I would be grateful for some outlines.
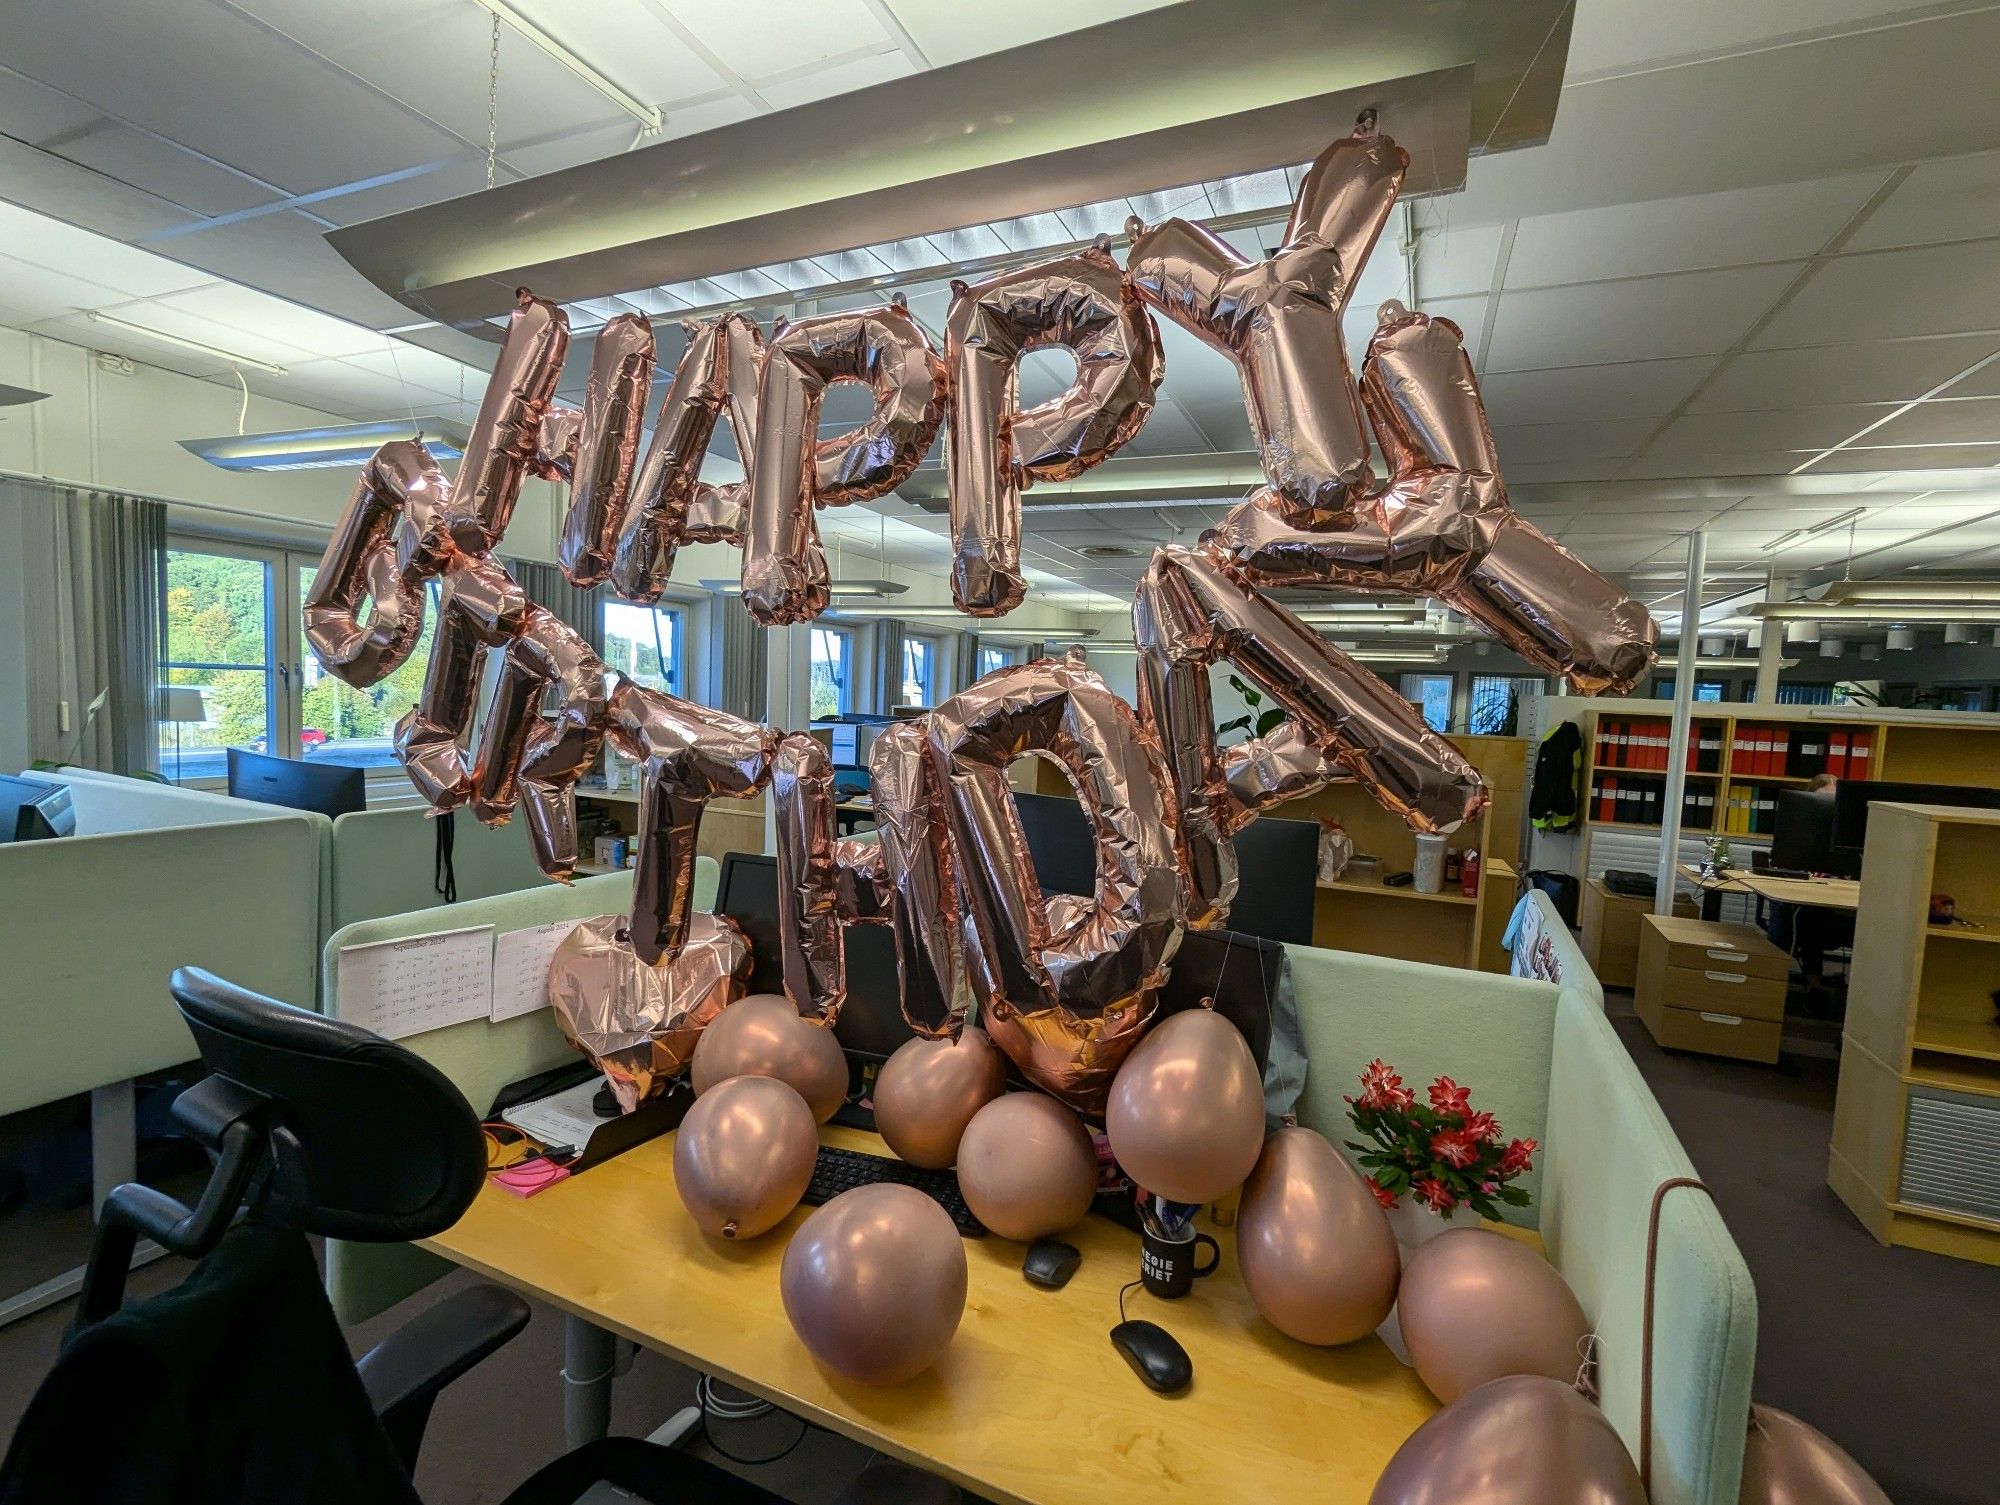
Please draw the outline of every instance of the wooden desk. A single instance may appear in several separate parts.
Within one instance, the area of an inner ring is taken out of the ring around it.
[[[1705,878],[1696,865],[1678,863],[1676,871],[1702,893],[1704,908],[1703,919],[1714,920],[1719,916],[1708,911],[1722,893],[1749,893],[1775,902],[1852,911],[1858,909],[1860,898],[1859,880],[1835,878],[1786,878],[1767,875],[1744,869],[1730,869],[1726,877]]]
[[[841,834],[852,834],[858,822],[866,820],[872,823],[874,819],[872,797],[853,797],[834,804],[837,831]]]
[[[1120,1286],[1136,1277],[1138,1237],[1096,1216],[1064,1236],[1084,1250],[1082,1268],[1060,1293],[1028,1286],[1018,1270],[1024,1247],[997,1237],[965,1241],[970,1277],[967,1306],[955,1339],[935,1368],[904,1386],[879,1389],[853,1384],[823,1371],[793,1334],[779,1301],[778,1272],[786,1242],[811,1209],[801,1208],[767,1236],[739,1245],[709,1241],[696,1230],[673,1189],[670,1136],[652,1141],[527,1201],[487,1186],[459,1223],[425,1247],[572,1314],[571,1372],[607,1373],[609,1341],[592,1353],[576,1334],[605,1328],[996,1501],[1155,1505],[1172,1499],[1247,1505],[1309,1497],[1320,1505],[1362,1505],[1395,1449],[1438,1408],[1419,1381],[1373,1337],[1338,1349],[1314,1349],[1285,1338],[1258,1318],[1237,1273],[1233,1235],[1223,1230],[1221,1270],[1177,1303],[1131,1292],[1128,1314],[1161,1322],[1188,1348],[1196,1376],[1191,1392],[1172,1400],[1147,1391],[1108,1342]],[[829,1126],[822,1142],[883,1154],[875,1135]],[[608,1377],[593,1425],[608,1414]]]

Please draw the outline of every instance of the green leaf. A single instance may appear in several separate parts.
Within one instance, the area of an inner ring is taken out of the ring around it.
[[[1274,729],[1283,724],[1287,718],[1287,712],[1280,708],[1274,708],[1263,712],[1258,717],[1256,723],[1256,735],[1260,737],[1267,735]]]

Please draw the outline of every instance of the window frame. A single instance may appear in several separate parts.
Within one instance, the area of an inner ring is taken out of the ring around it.
[[[902,646],[903,662],[898,690],[901,697],[897,703],[933,707],[939,702],[938,681],[944,656],[942,640],[927,635],[905,633]],[[913,681],[910,672],[910,655],[919,650],[923,657],[923,671],[920,681]],[[912,700],[906,692],[916,683],[921,693]]]
[[[298,691],[289,668],[296,657],[287,645],[300,643],[302,632],[281,609],[280,596],[288,588],[297,589],[290,551],[176,532],[168,535],[163,566],[169,582],[174,554],[247,561],[260,567],[263,577],[263,661],[238,663],[173,658],[163,593],[161,604],[159,655],[153,667],[148,692],[156,698],[174,671],[228,673],[262,672],[264,683],[264,752],[281,756],[298,756]],[[226,771],[189,777],[184,772],[185,740],[183,736],[183,752],[167,781],[186,787],[217,789],[226,787]],[[163,767],[170,752],[168,732],[172,724],[162,721],[155,727],[155,756]],[[225,753],[231,744],[220,743],[213,750]]]
[[[807,702],[810,720],[819,721],[853,713],[854,708],[854,687],[857,635],[851,628],[815,621],[808,627],[807,678]],[[840,672],[832,676],[836,702],[833,710],[823,714],[812,709],[815,670],[819,662],[818,649],[823,638],[841,645],[837,661]]]
[[[679,698],[693,699],[688,683],[690,605],[677,599],[664,598],[650,605],[639,605],[607,595],[599,604],[599,628],[601,641],[607,645],[613,636],[611,619],[613,610],[650,616],[655,632],[654,644],[656,656],[662,658],[664,686],[653,684],[652,677],[606,662],[622,677]],[[635,642],[641,651],[648,646],[644,639],[633,639],[619,633],[618,641]],[[662,616],[666,619],[664,635],[660,631]]]
[[[978,646],[976,662],[976,679],[982,679],[991,673],[1021,664],[1025,649],[1023,645],[991,644],[982,643]],[[989,665],[989,656],[994,660]]]

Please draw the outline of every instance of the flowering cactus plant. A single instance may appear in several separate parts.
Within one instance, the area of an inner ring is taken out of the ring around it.
[[[1525,1138],[1504,1140],[1500,1124],[1492,1114],[1471,1108],[1469,1089],[1442,1075],[1431,1083],[1423,1103],[1392,1068],[1378,1058],[1362,1072],[1360,1097],[1347,1097],[1350,1117],[1367,1142],[1346,1142],[1368,1174],[1369,1187],[1385,1208],[1394,1208],[1404,1195],[1443,1215],[1465,1205],[1484,1218],[1498,1219],[1501,1206],[1527,1206],[1531,1196],[1512,1182],[1531,1169],[1538,1142]]]

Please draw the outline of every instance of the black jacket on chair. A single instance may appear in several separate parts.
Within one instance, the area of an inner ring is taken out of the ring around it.
[[[397,1505],[418,1505],[418,1498],[356,1372],[303,1234],[244,1225],[230,1232],[181,1285],[75,1333],[30,1403],[0,1472],[0,1505]]]

